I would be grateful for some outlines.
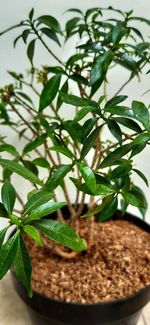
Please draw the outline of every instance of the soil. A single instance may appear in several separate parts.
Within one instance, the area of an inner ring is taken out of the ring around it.
[[[32,284],[33,290],[48,297],[74,303],[93,303],[104,302],[114,300],[131,295],[137,292],[142,288],[150,284],[150,234],[140,228],[133,223],[123,220],[113,220],[103,223],[94,222],[94,243],[89,253],[84,252],[78,255],[74,258],[68,260],[55,254],[53,248],[55,244],[48,239],[44,238],[47,247],[37,247],[35,243],[30,239],[26,237],[27,244],[32,261],[33,268],[32,279]],[[81,224],[80,235],[85,238],[87,237],[87,231],[88,227],[82,219]]]

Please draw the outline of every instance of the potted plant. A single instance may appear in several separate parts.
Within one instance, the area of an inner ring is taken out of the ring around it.
[[[17,147],[7,142],[7,138],[1,134],[0,143],[1,160],[0,165],[3,171],[0,216],[8,219],[9,225],[0,232],[0,277],[1,279],[11,267],[17,290],[23,299],[38,312],[56,324],[107,324],[111,325],[136,324],[141,309],[148,301],[150,297],[149,235],[150,227],[143,221],[130,215],[126,211],[129,205],[137,207],[144,218],[147,206],[147,202],[142,189],[135,185],[132,175],[137,174],[148,185],[147,177],[135,166],[134,157],[142,152],[150,142],[150,128],[149,111],[145,104],[135,100],[128,106],[125,102],[128,96],[122,95],[124,87],[135,78],[149,72],[148,66],[150,58],[150,44],[135,26],[136,21],[150,25],[150,21],[142,17],[135,17],[132,11],[124,12],[111,7],[107,8],[91,8],[84,13],[78,9],[68,10],[74,16],[68,20],[63,31],[57,19],[50,15],[44,15],[36,18],[33,8],[27,19],[1,33],[1,36],[15,27],[22,31],[15,41],[14,46],[21,38],[27,46],[27,53],[31,66],[27,76],[9,70],[14,82],[0,89],[0,113],[1,125],[5,125],[18,134],[24,145],[22,152],[18,152]],[[120,74],[120,88],[112,98],[107,99],[107,86],[110,74],[118,66],[128,71],[130,77],[122,86]],[[34,54],[38,42],[42,44],[57,63],[51,66],[43,65],[41,69],[34,66]],[[64,63],[51,48],[53,41],[59,46],[69,40],[75,36],[75,52]],[[31,182],[32,188],[28,194],[26,204],[13,184],[15,173]],[[15,230],[4,244],[5,236],[11,226],[15,225]],[[58,185],[66,201],[60,202],[57,191]],[[72,199],[71,181],[76,189],[76,198]],[[16,197],[21,207],[14,209]],[[101,131],[109,131],[108,138]],[[33,268],[31,287],[31,259]],[[62,107],[65,103],[65,113]]]

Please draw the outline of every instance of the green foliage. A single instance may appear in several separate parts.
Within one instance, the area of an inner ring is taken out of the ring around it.
[[[86,194],[93,204],[89,206],[83,217],[89,217],[96,215],[99,221],[105,221],[112,217],[120,205],[123,214],[129,205],[137,207],[144,219],[147,207],[147,202],[143,191],[133,183],[135,173],[148,187],[148,181],[142,171],[136,168],[134,157],[143,151],[150,143],[150,129],[149,106],[135,100],[131,103],[126,104],[127,97],[124,93],[124,87],[133,80],[141,78],[145,73],[149,74],[150,50],[149,38],[145,36],[140,25],[145,23],[149,29],[150,21],[142,17],[135,17],[132,10],[127,12],[111,7],[105,8],[97,7],[88,9],[85,13],[79,9],[73,8],[68,10],[70,16],[63,28],[56,18],[50,15],[43,15],[37,18],[33,8],[29,13],[27,19],[1,32],[1,38],[6,33],[15,29],[19,30],[19,34],[14,42],[14,47],[22,40],[27,50],[27,56],[30,62],[30,69],[28,75],[12,71],[7,72],[12,79],[12,83],[0,88],[0,125],[9,128],[18,134],[18,140],[24,142],[24,148],[20,154],[17,142],[16,146],[6,141],[6,137],[0,134],[0,164],[2,171],[2,186],[0,208],[0,218],[6,218],[10,225],[0,231],[0,279],[4,276],[9,268],[13,266],[14,272],[26,289],[30,297],[32,296],[31,279],[32,266],[23,236],[24,232],[35,241],[37,245],[42,245],[41,233],[45,235],[56,242],[76,251],[86,250],[86,242],[75,233],[64,221],[50,220],[56,212],[61,220],[64,205],[67,205],[71,220],[71,224],[75,224],[74,220],[75,216],[81,216]],[[128,79],[123,86],[120,79],[120,89],[116,90],[116,94],[107,100],[107,86],[110,81],[110,73],[120,68],[120,76],[125,68]],[[16,174],[29,181],[31,186],[30,191],[27,195],[27,203],[23,202],[17,187],[14,189],[13,184]],[[41,61],[41,67],[35,67],[34,58],[38,50],[37,41],[48,51],[49,59],[53,58],[55,62],[47,66]],[[62,49],[65,41],[69,43],[72,36],[76,47],[71,55],[62,60],[63,55],[58,55],[51,45],[55,42]],[[67,185],[68,178],[74,184],[76,192],[76,204],[72,205],[72,194]],[[60,186],[66,202],[58,202],[56,188]],[[17,228],[5,243],[7,231],[13,224]],[[20,211],[14,210],[15,200],[19,201]],[[109,140],[105,137],[104,130],[109,131]],[[138,22],[138,28],[134,26],[134,22]]]
[[[58,243],[60,244],[68,247],[75,251],[79,251],[87,249],[86,248],[86,242],[84,239],[77,237],[73,229],[72,229],[67,225],[63,223],[52,220],[42,220],[35,223],[37,229],[45,235],[51,239],[52,239]]]

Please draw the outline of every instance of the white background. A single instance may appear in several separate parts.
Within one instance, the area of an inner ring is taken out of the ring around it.
[[[112,5],[121,9],[129,11],[130,9],[134,9],[135,15],[143,16],[149,19],[150,6],[149,1],[136,0],[132,2],[129,0],[123,1],[116,1],[79,0],[73,1],[75,0],[43,0],[39,1],[35,0],[7,0],[3,1],[1,0],[0,5],[0,31],[26,18],[32,7],[34,7],[37,16],[44,14],[48,14],[56,16],[59,21],[63,24],[67,17],[64,11],[72,7],[80,8],[84,10],[91,7],[98,6],[107,6]],[[22,42],[19,42],[17,47],[14,51],[12,44],[14,39],[18,34],[18,31],[12,31],[12,32],[0,37],[0,86],[8,83],[12,81],[8,75],[6,70],[12,70],[21,72],[28,68],[29,64],[25,52],[25,47]],[[134,99],[141,100],[148,104],[149,102],[149,94],[141,98],[143,92],[150,88],[149,80],[149,76],[144,76],[139,84],[137,80],[126,87],[123,93],[129,95],[129,104]],[[108,90],[108,97],[111,97],[123,82],[123,81],[127,80],[128,75],[124,70],[116,69],[110,79],[110,84]],[[135,161],[136,167],[141,169],[149,179],[150,177],[149,149],[146,149]],[[46,51],[40,47],[35,59],[37,67],[45,63],[50,65],[54,63],[53,59],[47,55]],[[70,43],[64,48],[63,53],[53,45],[53,49],[57,52],[60,57],[65,60],[72,52],[73,44]],[[0,127],[0,132],[8,136],[8,139],[18,147],[21,145],[15,135],[10,134],[8,128]],[[19,189],[20,194],[23,196],[27,189],[28,183],[19,177],[19,182],[18,184],[18,177],[15,182]],[[136,185],[140,185],[145,192],[149,202],[150,189],[147,189],[145,185],[136,177]],[[145,35],[149,34],[148,28],[145,24],[141,24],[142,30]],[[138,214],[137,209],[130,207],[130,211]],[[150,205],[147,214],[147,218],[149,217]]]

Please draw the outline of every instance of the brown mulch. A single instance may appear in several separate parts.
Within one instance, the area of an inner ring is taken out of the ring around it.
[[[37,247],[33,241],[28,239],[27,244],[32,260],[33,267],[32,282],[33,290],[49,297],[69,302],[78,303],[97,303],[112,300],[131,295],[137,292],[142,288],[150,284],[150,234],[146,232],[130,222],[123,220],[118,220],[114,221],[109,221],[105,223],[94,223],[94,245],[89,253],[83,253],[72,259],[67,260],[54,254],[53,249],[41,247]],[[87,225],[79,232],[86,239]],[[48,245],[55,245],[46,239]]]

